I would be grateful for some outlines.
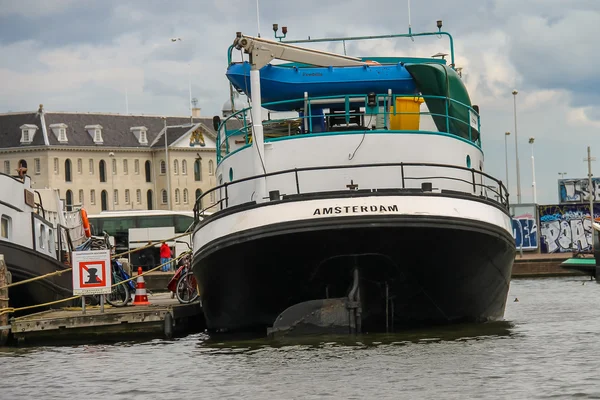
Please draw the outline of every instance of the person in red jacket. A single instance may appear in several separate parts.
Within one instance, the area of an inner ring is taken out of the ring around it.
[[[162,242],[160,249],[160,263],[162,266],[163,264],[162,269],[163,272],[167,272],[171,270],[171,256],[172,256],[170,247],[165,243],[167,242]]]

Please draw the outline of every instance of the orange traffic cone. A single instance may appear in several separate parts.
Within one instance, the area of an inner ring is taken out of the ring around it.
[[[138,266],[138,275],[136,285],[136,290],[133,305],[149,305],[148,297],[146,291],[146,287],[144,279],[142,275],[142,268]]]

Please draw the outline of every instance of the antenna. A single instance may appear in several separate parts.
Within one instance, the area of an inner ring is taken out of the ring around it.
[[[259,0],[256,0],[256,7],[257,25],[257,35],[259,38],[261,37],[260,32],[260,26],[259,9]]]
[[[411,32],[411,13],[410,0],[407,0],[408,6],[408,25],[409,35]]]

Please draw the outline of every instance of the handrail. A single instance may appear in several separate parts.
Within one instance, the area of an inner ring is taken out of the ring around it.
[[[226,182],[207,191],[197,198],[193,209],[195,222],[198,223],[204,212],[217,205],[222,207],[223,201],[228,208],[229,193],[228,192],[228,187],[246,182],[269,177],[294,173],[297,192],[297,194],[301,194],[298,172],[363,168],[394,167],[400,167],[401,173],[401,184],[398,188],[405,189],[405,180],[441,179],[460,180],[465,183],[473,185],[473,191],[464,193],[476,194],[477,188],[481,188],[481,196],[485,190],[487,199],[487,190],[493,191],[500,199],[494,200],[508,210],[509,206],[509,194],[507,189],[503,182],[484,172],[475,169],[455,165],[431,163],[401,163],[387,163],[367,164],[303,167],[277,171],[248,177],[239,179],[232,182]],[[469,181],[454,177],[448,176],[434,176],[416,177],[407,175],[406,167],[424,167],[445,168],[469,172],[473,178]],[[211,193],[225,189],[225,197],[220,199],[218,202],[206,208],[201,209],[202,200]],[[485,184],[484,178],[490,179],[498,186],[498,192],[495,188]],[[481,184],[476,181],[476,176],[481,177]]]
[[[263,121],[264,131],[266,137],[265,141],[268,142],[269,129],[276,124],[288,123],[291,132],[292,121],[301,121],[301,130],[303,134],[313,133],[313,119],[317,118],[336,117],[343,118],[348,123],[352,117],[363,116],[382,116],[385,122],[384,130],[393,132],[402,130],[393,130],[389,125],[390,117],[398,115],[423,115],[446,119],[446,130],[438,129],[440,132],[462,137],[450,129],[451,123],[456,129],[456,125],[467,127],[462,129],[468,131],[468,138],[464,138],[480,147],[480,117],[478,112],[471,106],[447,96],[410,94],[398,94],[386,93],[375,95],[377,106],[373,107],[368,106],[368,94],[338,95],[299,98],[272,102],[262,104],[266,108],[301,102],[305,104],[304,114],[292,117]],[[225,155],[230,153],[229,138],[236,136],[244,136],[244,143],[248,145],[251,126],[246,117],[252,107],[247,107],[232,114],[221,122],[217,131],[217,163],[220,163],[223,157],[221,151],[225,150]],[[396,104],[398,98],[417,98],[446,101],[445,114],[428,111],[421,112],[405,111],[399,111]],[[313,109],[317,103],[331,101],[339,98],[339,103],[344,105],[344,113],[314,114]],[[460,109],[467,115],[466,119],[462,119],[450,114],[451,105]],[[227,129],[227,123],[233,120],[243,123],[240,128]],[[352,108],[358,107],[365,107],[365,112],[352,113]],[[477,119],[477,127],[471,126],[471,115]],[[371,130],[370,127],[364,126],[360,133],[364,130]],[[348,129],[348,132],[357,132],[355,130]],[[281,131],[272,133],[281,135]],[[474,139],[473,132],[478,132]],[[328,131],[319,133],[327,135]],[[351,102],[354,107],[349,106]],[[339,133],[340,129],[334,132]],[[383,106],[383,111],[379,108]]]

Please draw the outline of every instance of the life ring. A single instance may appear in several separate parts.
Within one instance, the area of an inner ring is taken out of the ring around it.
[[[89,238],[91,237],[91,233],[90,224],[85,209],[81,208],[80,212],[85,235],[88,239]]]

